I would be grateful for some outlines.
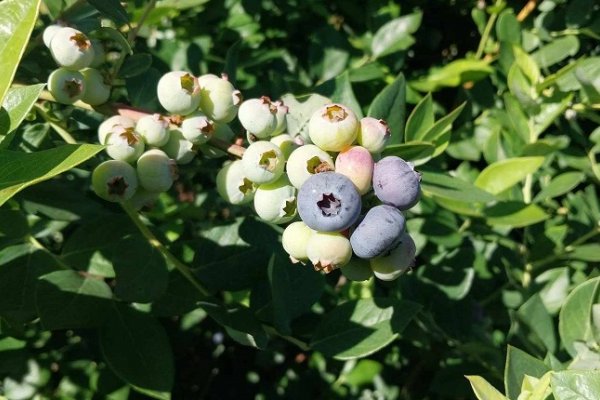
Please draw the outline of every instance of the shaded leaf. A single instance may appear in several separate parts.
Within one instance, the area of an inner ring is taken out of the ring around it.
[[[404,131],[406,108],[406,81],[404,76],[401,72],[393,83],[385,87],[374,99],[369,108],[367,115],[374,118],[385,120],[389,127],[391,134],[388,144],[401,144],[404,140]]]

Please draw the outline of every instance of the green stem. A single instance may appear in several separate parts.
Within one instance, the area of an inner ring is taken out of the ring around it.
[[[476,52],[475,58],[478,59],[482,58],[485,48],[491,34],[493,27],[498,16],[499,13],[493,12],[487,22]],[[496,6],[499,6],[501,4],[501,0],[496,1]]]
[[[151,0],[146,6],[141,17],[135,27],[129,32],[128,37],[128,41],[133,48],[133,43],[145,21],[156,4],[156,0]]]
[[[269,325],[265,324],[262,324],[262,325],[266,332],[279,337],[295,345],[304,351],[308,351],[310,350],[310,346],[306,343],[305,342],[293,337],[281,334],[274,328]]]
[[[596,227],[587,233],[575,240],[564,248],[561,252],[553,254],[549,256],[533,262],[531,263],[532,269],[536,269],[540,268],[557,260],[561,258],[565,255],[571,252],[579,245],[584,243],[590,239],[600,234],[600,226],[596,226]]]
[[[121,206],[136,226],[142,235],[147,239],[151,246],[161,253],[166,260],[170,263],[204,296],[208,297],[210,294],[206,288],[196,280],[188,266],[184,264],[175,257],[156,237],[144,223],[141,219],[138,212],[129,205],[125,203],[121,203]]]
[[[40,105],[36,104],[35,108],[38,114],[53,128],[66,143],[71,144],[76,144],[77,142],[73,137],[67,130],[57,123],[53,121],[51,117],[47,113]]]
[[[28,236],[28,240],[32,245],[34,247],[38,249],[43,251],[51,256],[60,268],[65,269],[72,269],[66,264],[65,264],[63,260],[55,254],[51,252],[44,246],[33,236],[29,235],[31,236]]]

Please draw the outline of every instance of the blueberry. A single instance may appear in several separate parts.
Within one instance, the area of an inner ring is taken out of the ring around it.
[[[370,260],[371,267],[375,275],[379,279],[389,281],[396,279],[407,270],[414,265],[416,250],[415,243],[408,233],[404,232],[401,236],[398,245],[388,253]]]
[[[361,146],[351,146],[338,154],[335,161],[335,171],[348,177],[355,185],[361,195],[365,194],[370,191],[372,186],[371,184],[374,165],[374,162],[370,152],[365,148]]]
[[[358,143],[372,153],[380,153],[385,147],[391,135],[388,125],[384,120],[378,119],[371,117],[365,117],[360,120],[360,127],[357,139]]]
[[[278,146],[268,141],[261,140],[253,143],[247,148],[242,157],[242,161],[246,175],[251,181],[258,184],[274,182],[283,174],[285,163],[285,159],[283,154]]]
[[[282,244],[284,249],[289,255],[293,263],[308,261],[307,248],[308,241],[315,232],[311,229],[302,221],[296,221],[287,226],[283,232],[282,237]]]
[[[277,106],[273,104],[269,98],[264,96],[259,98],[248,99],[240,105],[238,113],[238,118],[243,127],[251,134],[261,139],[264,139],[268,137],[274,132],[277,127]]]
[[[217,190],[223,199],[232,204],[243,204],[252,200],[256,191],[256,187],[249,179],[245,177],[244,168],[241,160],[236,160],[224,165],[219,171],[216,178],[216,184]]]
[[[57,101],[63,104],[72,104],[83,97],[85,90],[85,80],[82,73],[64,68],[58,68],[51,73],[48,78],[48,89]]]
[[[351,244],[354,252],[358,257],[368,259],[376,257],[381,255],[393,248],[398,242],[405,228],[405,219],[401,212],[396,208],[388,205],[379,205],[370,209],[350,237]]]
[[[419,201],[420,195],[420,174],[416,172],[411,164],[396,156],[389,156],[382,159],[375,164],[373,174],[373,186],[375,194],[383,203],[395,206],[401,210],[406,210],[412,207]]]
[[[198,80],[201,88],[200,93],[200,108],[209,119],[219,122],[227,123],[232,121],[235,117],[238,111],[239,106],[242,101],[241,93],[227,80],[226,76],[221,77],[211,74],[199,76]]]
[[[155,114],[151,115],[147,115],[140,118],[135,125],[135,129],[143,138],[146,144],[159,147],[165,145],[169,139],[169,121],[159,114]]]
[[[308,129],[311,141],[320,148],[326,151],[331,151],[338,152],[351,145],[355,140],[357,136],[359,127],[359,123],[354,112],[344,105],[335,103],[323,106],[312,115],[309,121]]]
[[[262,184],[257,189],[254,198],[254,207],[257,214],[262,220],[278,224],[289,222],[295,217],[297,212],[296,207],[296,189],[290,183],[288,179],[285,175],[281,175],[275,182]]]
[[[182,165],[191,162],[197,153],[192,142],[186,139],[180,129],[173,129],[169,131],[167,143],[160,148],[178,164]]]
[[[120,130],[116,129],[116,132],[111,133],[107,136],[106,141],[107,146],[106,151],[109,156],[114,159],[132,163],[136,161],[144,151],[144,143],[141,136],[134,132],[134,128],[125,128]]]
[[[158,149],[151,149],[142,154],[137,161],[136,169],[139,182],[141,187],[150,192],[163,192],[168,190],[172,185],[177,174],[175,163],[162,151]]]
[[[92,174],[92,187],[95,193],[100,197],[105,200],[113,202],[120,202],[131,198],[138,187],[138,179],[136,175],[136,170],[126,162],[117,160],[110,160],[102,163],[95,168]]]
[[[85,90],[81,100],[86,103],[93,106],[99,105],[105,103],[109,99],[111,91],[111,87],[106,83],[105,78],[100,71],[94,68],[86,68],[80,71],[84,78],[85,86]]]
[[[299,147],[291,152],[287,160],[286,171],[291,182],[298,190],[307,179],[316,173],[334,170],[334,163],[332,157],[326,152],[315,145],[311,144],[307,144]]]
[[[160,103],[167,111],[173,114],[187,115],[197,110],[200,102],[200,87],[197,78],[185,71],[171,71],[162,76],[159,81],[157,87],[157,96]]]
[[[315,270],[328,273],[335,269],[346,265],[350,260],[352,255],[352,251],[349,240],[342,234],[338,232],[316,232],[310,236],[307,245],[307,255],[313,265]]]
[[[51,37],[49,48],[52,55],[56,62],[61,66],[74,71],[88,67],[92,63],[94,56],[94,50],[91,42],[85,34],[75,29],[68,27],[64,27],[57,30],[53,33],[48,33]]]
[[[326,232],[341,231],[348,228],[358,220],[361,208],[361,198],[353,183],[346,176],[333,172],[323,172],[312,176],[305,181],[298,193],[298,212],[303,221],[312,229]]]
[[[134,128],[136,125],[135,121],[131,118],[119,115],[115,115],[110,117],[101,123],[98,128],[98,141],[102,144],[106,144],[106,140],[108,136],[113,133],[122,133],[126,129],[130,128]]]

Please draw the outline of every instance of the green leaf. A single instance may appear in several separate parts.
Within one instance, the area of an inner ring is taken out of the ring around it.
[[[557,344],[554,329],[554,323],[550,315],[544,305],[538,293],[529,298],[519,309],[517,313],[522,323],[528,326],[531,331],[541,340],[547,350],[553,354],[556,350]]]
[[[118,0],[88,0],[88,2],[102,14],[111,19],[118,25],[128,24],[129,20],[129,17],[121,2]]]
[[[375,378],[383,369],[383,365],[377,361],[365,359],[359,361],[356,364],[346,376],[345,374],[342,378],[344,382],[352,386],[358,387],[359,386],[372,384],[372,383]]]
[[[420,11],[415,13],[393,19],[380,27],[374,35],[371,44],[371,52],[375,58],[377,58],[402,50],[408,49],[416,40],[410,35],[417,31],[421,23],[422,15]]]
[[[101,151],[104,147],[99,145],[85,144],[80,145],[65,145],[48,150],[41,151],[33,153],[25,153],[14,151],[0,150],[0,205],[4,204],[7,200],[26,187],[51,178],[76,166]]]
[[[476,395],[478,400],[509,400],[503,395],[488,382],[483,378],[479,376],[466,376],[470,383],[472,388]]]
[[[491,194],[477,187],[470,183],[449,175],[439,173],[423,171],[422,178],[421,187],[424,193],[431,194],[439,197],[466,202],[482,202],[484,203],[494,201],[495,197]]]
[[[574,259],[591,262],[600,262],[600,244],[594,243],[590,243],[588,244],[583,244],[576,247],[570,252],[566,253],[564,256],[564,258]]]
[[[584,180],[585,174],[581,172],[566,172],[556,176],[538,193],[534,199],[535,202],[541,201],[559,196],[568,193]]]
[[[109,286],[103,281],[96,278],[87,278],[74,271],[65,270],[50,273],[40,277],[36,289],[36,305],[43,327],[48,330],[100,327],[111,310],[112,292]]]
[[[514,14],[513,9],[506,9],[501,12],[496,23],[496,34],[499,41],[502,41],[515,44],[519,44],[521,41],[521,28],[519,23]]]
[[[580,371],[573,370],[556,372],[552,375],[552,389],[555,400],[596,400],[600,398],[600,371],[595,370],[591,371]]]
[[[316,329],[311,342],[311,348],[321,352],[326,356],[341,359],[352,359],[367,356],[390,344],[404,329],[420,310],[421,306],[413,302],[396,300],[389,298],[372,298],[350,301],[336,307],[326,315]]]
[[[456,87],[466,82],[478,81],[486,77],[494,71],[488,64],[488,62],[482,60],[464,59],[460,59],[451,62],[445,66],[439,69],[435,69],[429,73],[426,77],[410,83],[410,86],[416,90],[423,92],[430,92],[439,90],[445,87]]]
[[[512,158],[495,162],[486,167],[478,176],[474,183],[478,187],[496,195],[513,186],[523,179],[529,174],[531,174],[538,170],[544,161],[544,157],[521,157],[519,158]]]
[[[541,68],[547,68],[565,59],[570,56],[574,56],[579,51],[579,39],[574,34],[569,36],[566,36],[555,39],[548,44],[542,47],[531,55]]]
[[[507,350],[506,363],[504,377],[506,393],[509,399],[517,399],[521,391],[523,380],[525,375],[541,378],[544,374],[550,370],[544,363],[544,362],[515,347],[509,345]]]
[[[29,231],[29,227],[26,215],[20,211],[5,209],[0,209],[0,247],[2,247],[3,239],[20,239],[27,235]]]
[[[46,84],[39,84],[29,86],[13,88],[9,89],[4,100],[4,102],[0,111],[0,136],[8,134],[16,129],[27,115],[33,105],[37,100],[45,85]]]
[[[593,335],[592,318],[592,308],[594,304],[598,303],[598,296],[600,292],[600,277],[596,277],[585,282],[577,286],[568,296],[559,314],[559,332],[562,343],[569,354],[573,357],[577,357],[577,351],[575,347],[575,342],[581,342],[585,343],[594,339]]]
[[[237,342],[243,345],[250,346],[262,349],[267,346],[269,338],[263,327],[253,314],[251,310],[244,306],[228,307],[216,303],[205,301],[200,301],[199,306],[206,311],[208,315],[225,328],[228,334]]]
[[[460,114],[466,105],[466,101],[459,106],[443,117],[434,123],[427,131],[422,134],[418,134],[415,139],[422,141],[429,141],[434,142],[440,138],[450,127],[453,122]]]
[[[351,109],[356,115],[358,119],[361,119],[363,115],[362,110],[354,94],[348,72],[346,71],[335,78],[327,81],[315,88],[315,91],[320,94],[326,96],[331,99],[331,102],[340,103],[345,105]]]
[[[126,86],[129,97],[133,106],[145,109],[157,109],[159,105],[156,89],[159,79],[160,81],[161,76],[160,72],[151,66],[144,74],[137,75],[126,79]]]
[[[407,161],[411,161],[414,163],[431,158],[435,150],[434,143],[413,141],[408,143],[388,145],[383,152],[383,156],[388,156],[392,155],[400,157]]]
[[[428,93],[415,107],[407,119],[405,137],[405,142],[409,143],[413,141],[419,140],[420,137],[424,136],[424,133],[430,130],[434,123],[434,119],[433,102],[431,93]]]
[[[23,54],[36,21],[41,0],[5,0],[0,3],[0,25],[2,29],[0,32],[0,103],[4,104],[4,99],[13,79],[18,65]]]
[[[531,225],[545,220],[550,217],[542,208],[534,204],[527,204],[516,201],[509,201],[505,202],[500,202],[483,210],[488,223],[492,225],[509,226],[515,228]]]
[[[124,35],[118,30],[114,28],[107,26],[103,26],[96,30],[98,36],[104,38],[104,37],[115,42],[120,46],[122,51],[130,55],[133,55],[133,50],[130,43]]]
[[[509,93],[505,93],[503,97],[508,117],[508,125],[513,128],[514,132],[525,142],[529,142],[531,134],[530,131],[529,121],[516,97]]]
[[[389,141],[389,145],[396,144],[401,144],[404,140],[404,130],[406,110],[406,81],[404,76],[401,72],[392,84],[387,86],[376,96],[371,104],[367,115],[374,118],[385,120],[389,127],[391,134]]]
[[[530,56],[523,50],[518,46],[513,46],[513,51],[515,58],[515,62],[518,67],[523,73],[530,83],[535,84],[542,78],[541,73],[539,67],[536,62],[534,58]]]
[[[292,264],[287,255],[280,252],[274,252],[269,262],[269,279],[273,302],[273,309],[275,325],[279,332],[287,335],[291,334],[291,329],[290,324],[293,319],[309,311],[311,306],[318,301],[322,294],[325,287],[324,277],[320,274],[316,274],[312,269]]]
[[[127,57],[119,70],[118,76],[122,78],[130,78],[142,74],[148,70],[152,65],[152,55],[145,53],[137,53]]]
[[[105,361],[116,375],[136,388],[141,388],[144,393],[157,392],[152,397],[168,399],[174,380],[174,365],[173,356],[168,337],[162,326],[151,316],[124,305],[115,303],[111,313],[100,333],[100,346]]]

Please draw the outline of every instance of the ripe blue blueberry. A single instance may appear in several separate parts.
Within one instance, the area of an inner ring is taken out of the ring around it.
[[[420,174],[414,170],[413,165],[396,156],[388,156],[375,163],[373,174],[373,187],[375,194],[383,203],[395,206],[401,210],[407,210],[416,204],[420,197]]]
[[[311,228],[318,231],[326,232],[341,231],[348,228],[357,221],[360,215],[361,207],[361,198],[352,181],[345,176],[334,172],[322,172],[308,178],[301,187],[298,193],[298,212],[303,221]]]
[[[415,261],[416,247],[414,242],[408,233],[404,232],[401,236],[398,245],[388,253],[370,260],[371,267],[376,277],[381,280],[390,281],[396,279],[407,270],[413,266]]]
[[[405,227],[405,219],[401,212],[395,207],[387,205],[379,205],[370,209],[350,237],[350,241],[354,252],[358,257],[368,259],[380,256],[395,246],[398,242]]]

